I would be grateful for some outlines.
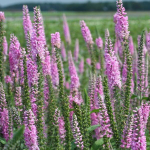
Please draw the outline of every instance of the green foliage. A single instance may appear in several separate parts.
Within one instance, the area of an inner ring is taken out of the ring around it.
[[[23,93],[24,91],[23,100],[23,105],[24,105],[26,110],[27,110],[31,109],[31,105],[29,91],[28,79],[27,74],[27,69],[26,60],[26,56],[25,56],[23,61],[24,71],[24,89]]]
[[[40,149],[43,150],[45,146],[45,145],[44,130],[43,132],[44,126],[43,120],[44,114],[44,101],[43,86],[43,82],[44,78],[43,80],[42,66],[41,61],[39,55],[37,56],[38,68],[39,77],[38,80],[38,92],[37,107],[37,119],[38,119],[37,123],[38,139]]]
[[[14,148],[14,150],[17,143],[22,137],[24,132],[24,128],[26,127],[22,126],[13,134],[13,135],[12,139],[9,140],[4,147],[3,150],[10,150]]]
[[[94,125],[89,127],[87,130],[88,132],[92,132],[93,131],[97,128],[101,126],[98,124],[99,125]]]
[[[91,150],[99,150],[103,149],[103,146],[104,142],[102,137],[101,139],[100,139],[96,141],[94,141],[96,142],[92,145]]]
[[[113,112],[111,104],[109,91],[107,77],[104,77],[103,83],[104,93],[105,97],[106,105],[107,110],[110,121],[111,127],[113,132],[113,136],[115,140],[117,148],[118,146],[119,148],[119,142],[120,144],[118,131],[116,123],[114,119]]]
[[[3,21],[0,21],[0,83],[1,81],[4,85],[4,71],[3,58],[3,47],[4,33],[5,33],[3,25]]]

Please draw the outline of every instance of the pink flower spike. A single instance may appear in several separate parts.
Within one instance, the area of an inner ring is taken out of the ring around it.
[[[120,0],[116,2],[117,4],[117,11],[115,15],[114,16],[115,29],[116,35],[122,43],[123,41],[128,39],[130,31],[129,33],[128,28],[129,28],[128,21],[128,16],[126,16],[125,7],[124,9],[123,4],[121,0]]]
[[[5,19],[4,12],[1,12],[0,10],[0,21],[4,21]]]
[[[31,109],[30,110],[26,110],[24,113],[24,121],[25,129],[24,134],[25,144],[28,148],[30,150],[40,150],[38,146],[37,133],[37,131],[35,123],[35,117]]]
[[[61,44],[61,54],[64,61],[66,61],[66,51],[63,41]]]
[[[29,12],[28,7],[27,5],[23,5],[23,22],[24,32],[26,40],[27,40],[28,36],[28,33],[31,37],[32,35],[32,29],[33,31],[32,22],[31,21]]]
[[[51,34],[51,41],[52,47],[55,47],[59,49],[61,45],[60,33],[58,32],[53,33],[55,34]]]
[[[82,58],[79,65],[79,72],[81,75],[84,71],[84,59]]]
[[[71,40],[69,28],[65,14],[63,14],[63,28],[66,42],[70,45],[71,44]]]
[[[96,44],[99,49],[103,49],[103,41],[101,37],[97,37],[99,38],[96,38]]]
[[[84,20],[80,21],[81,31],[83,37],[88,47],[94,43],[93,40],[91,33],[88,27],[84,21],[82,21]]]
[[[74,59],[77,63],[78,60],[79,50],[79,40],[77,38],[76,40],[74,53]]]
[[[8,48],[8,46],[7,41],[5,36],[4,35],[3,42],[3,49],[4,61],[6,61],[7,54]]]

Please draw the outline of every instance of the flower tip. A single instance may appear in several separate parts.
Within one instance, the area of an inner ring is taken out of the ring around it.
[[[0,12],[0,21],[4,21],[5,19],[4,12]]]

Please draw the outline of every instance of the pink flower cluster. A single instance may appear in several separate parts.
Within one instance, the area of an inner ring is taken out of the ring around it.
[[[109,88],[112,90],[114,87],[115,86],[119,86],[117,87],[121,88],[121,80],[119,67],[119,63],[116,56],[115,56],[112,45],[110,38],[106,36],[105,47],[105,64],[106,72],[105,72],[108,77]],[[107,35],[109,35],[108,33]]]
[[[99,38],[96,38],[96,44],[99,49],[103,49],[103,41],[101,37],[97,37]]]
[[[61,45],[60,33],[59,32],[55,32],[57,33],[51,34],[51,41],[52,47],[55,47],[59,49]]]
[[[82,58],[79,64],[79,72],[81,75],[84,71],[84,59]]]
[[[83,37],[85,41],[88,46],[92,45],[94,43],[93,40],[91,33],[88,27],[84,21],[82,21],[84,20],[80,21],[81,31]]]
[[[145,128],[145,123],[143,119],[143,114],[141,106],[139,109],[134,110],[134,114],[133,129],[132,135],[131,148],[133,150],[146,150],[146,143]]]
[[[32,24],[29,13],[28,6],[27,5],[23,5],[23,22],[24,32],[26,40],[27,40],[28,37],[28,33],[31,37],[32,34],[32,30],[33,30]]]
[[[115,29],[116,36],[121,40],[122,43],[125,39],[127,40],[129,36],[128,26],[129,26],[128,23],[128,16],[124,16],[126,15],[125,8],[123,6],[122,0],[118,0],[120,1],[117,1],[117,11],[115,15],[114,14]]]
[[[69,67],[69,71],[71,80],[70,91],[73,92],[77,92],[80,85],[78,74],[77,75],[75,64],[74,64],[71,51],[69,51],[68,54]]]
[[[66,134],[65,125],[64,118],[63,117],[59,117],[59,133],[61,141],[61,143],[65,144],[64,141],[65,143],[65,138]]]
[[[16,87],[15,100],[15,105],[19,113],[20,112],[22,111],[22,107],[21,109],[22,105],[22,99],[21,94],[22,96],[21,91],[21,87]]]
[[[20,44],[17,38],[17,37],[12,34],[10,38],[10,42],[9,53],[9,58],[10,70],[11,78],[13,79],[15,76],[17,81],[18,78],[19,76],[19,63],[21,55],[21,49]]]
[[[120,147],[122,148],[129,149],[131,147],[132,137],[133,122],[133,117],[132,115],[130,119],[128,119],[128,122],[127,122],[123,131],[122,140],[121,138],[121,143]]]
[[[5,36],[4,35],[3,42],[3,49],[4,61],[6,61],[7,54],[8,48],[8,46],[7,41]]]
[[[10,137],[9,132],[9,116],[7,106],[7,104],[4,91],[2,83],[0,81],[0,130],[2,134],[6,140],[7,141],[8,141]]]
[[[35,123],[35,117],[32,111],[33,110],[26,110],[24,113],[24,121],[25,129],[24,134],[25,142],[26,146],[30,149],[28,150],[39,150],[37,138],[37,131]]]
[[[51,65],[51,73],[52,79],[53,87],[56,89],[59,83],[59,77],[57,65],[55,53],[54,48],[52,50]]]
[[[61,54],[64,61],[66,61],[66,51],[63,41],[61,44]]]
[[[5,19],[4,12],[1,12],[0,10],[0,21],[4,21]]]
[[[31,46],[32,44],[31,52],[33,60],[36,61],[37,54],[39,54],[41,61],[44,61],[44,56],[45,52],[44,52],[46,48],[46,41],[44,29],[43,20],[41,13],[39,8],[35,7],[34,8],[34,20],[32,33],[31,40]]]
[[[82,140],[82,136],[80,132],[80,129],[79,129],[76,115],[74,113],[73,118],[71,124],[73,136],[74,137],[76,146],[80,149],[83,150],[84,146],[83,144],[84,144]]]
[[[78,61],[79,49],[79,40],[77,38],[75,44],[74,56],[74,60],[77,62]]]
[[[70,45],[71,44],[71,40],[69,28],[66,17],[67,16],[63,15],[63,26],[64,34],[66,42]]]

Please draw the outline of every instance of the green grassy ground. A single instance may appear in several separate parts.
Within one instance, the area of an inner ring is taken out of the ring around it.
[[[75,48],[74,47],[75,39],[79,37],[80,44],[82,49],[86,48],[81,34],[79,21],[84,19],[89,27],[93,36],[94,41],[97,36],[96,30],[95,29],[97,28],[101,37],[104,38],[104,33],[106,28],[108,28],[110,32],[112,39],[114,39],[114,29],[113,16],[115,12],[77,12],[65,12],[66,15],[68,19],[68,22],[70,29],[72,41],[72,45],[71,49]],[[129,20],[129,28],[130,32],[133,37],[135,44],[137,43],[137,36],[141,33],[143,29],[148,29],[149,31],[150,23],[150,15],[149,17],[150,12],[128,12]],[[25,42],[24,37],[22,22],[22,12],[5,12],[6,20],[6,35],[8,40],[10,38],[10,34],[13,33],[18,37],[22,46],[25,46]],[[62,16],[63,12],[42,12],[43,17],[44,19],[45,31],[48,43],[50,38],[50,34],[57,31],[61,33],[61,37],[63,41],[64,39],[62,23]],[[31,18],[33,18],[33,13],[31,13]]]
[[[80,23],[79,25],[80,20],[85,20],[91,31],[94,40],[94,42],[97,36],[96,27],[103,40],[104,40],[105,33],[105,29],[107,28],[109,29],[111,38],[114,43],[115,40],[113,16],[115,12],[110,12],[106,13],[102,12],[90,12],[84,13],[78,12],[80,13],[72,12],[65,12],[65,13],[67,17],[71,35],[72,43],[69,49],[69,50],[74,51],[75,39],[77,38],[79,39],[80,49],[80,57],[84,57],[85,60],[89,55],[88,51],[85,45],[85,43],[81,34]],[[25,47],[26,42],[24,38],[24,35],[22,21],[22,13],[20,12],[7,12],[5,13],[6,19],[5,27],[6,31],[6,34],[8,42],[9,43],[10,34],[13,33],[17,36],[20,42],[22,47]],[[137,45],[137,36],[141,33],[143,29],[148,29],[149,31],[150,25],[150,18],[149,16],[150,12],[128,12],[129,20],[129,29],[134,41],[135,45]],[[64,39],[63,29],[62,16],[63,12],[42,12],[42,13],[44,20],[45,31],[48,47],[50,44],[50,34],[56,32],[60,32],[62,41],[66,41]],[[87,81],[89,76],[85,77],[84,75],[84,79],[81,79],[81,80],[83,84],[81,85],[85,85],[89,82]],[[68,70],[68,66],[63,68],[67,71]],[[33,21],[33,15],[32,13],[31,17]],[[85,67],[89,67],[88,65]]]

